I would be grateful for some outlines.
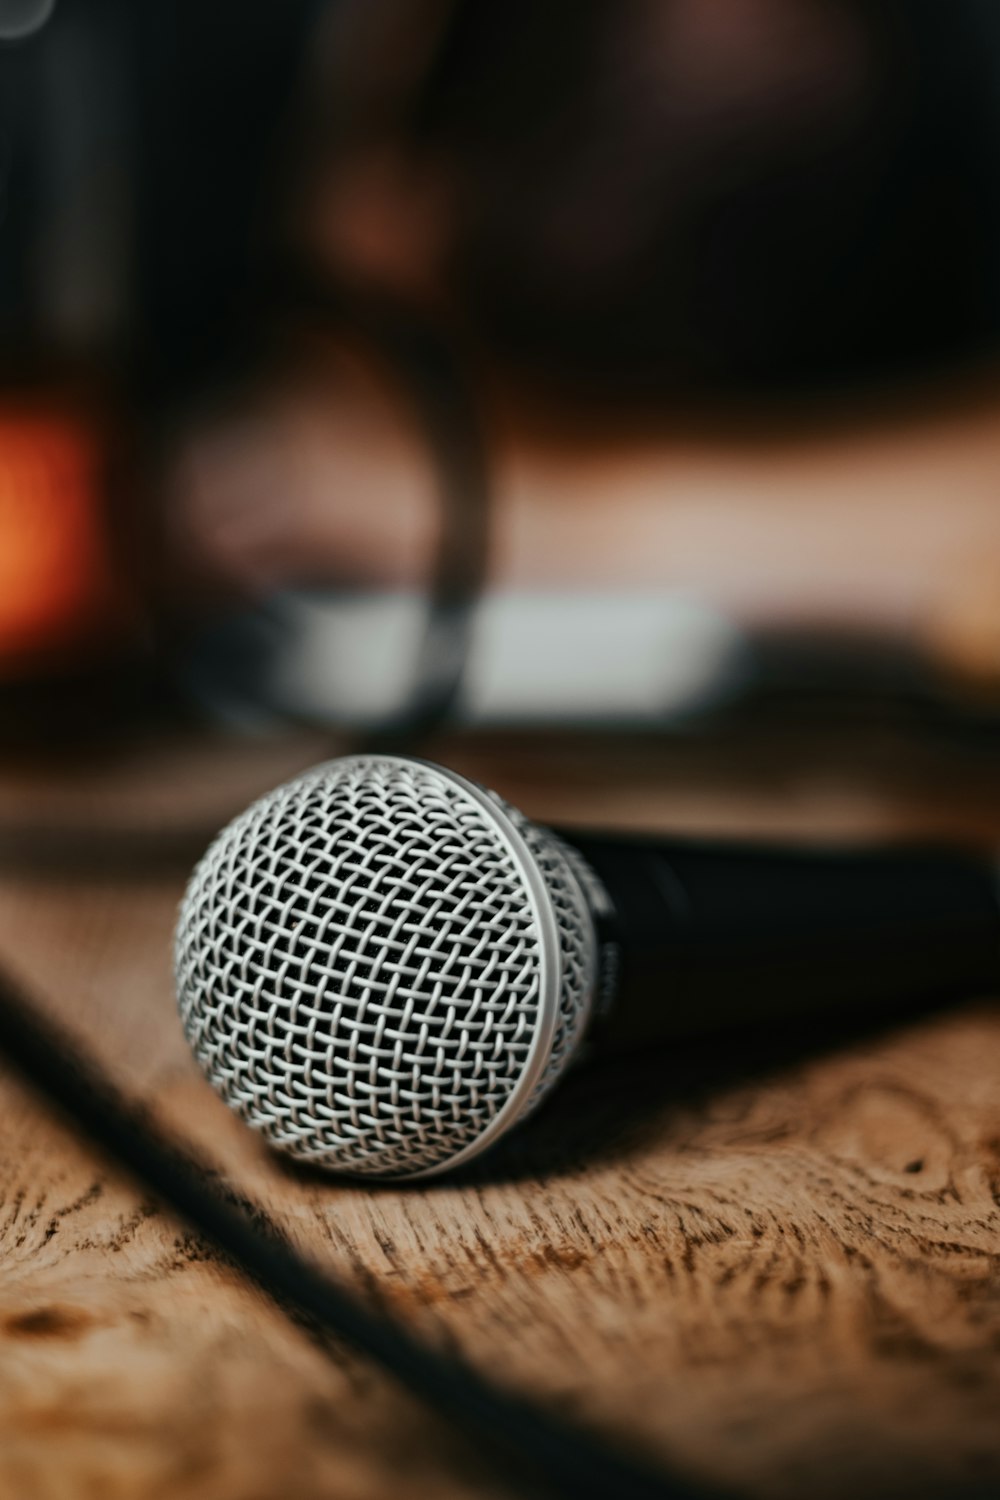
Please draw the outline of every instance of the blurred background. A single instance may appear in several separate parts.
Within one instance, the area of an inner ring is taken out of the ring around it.
[[[54,795],[40,767],[82,767],[122,788],[125,746],[162,759],[208,735],[246,742],[268,770],[351,743],[425,744],[432,735],[487,736],[529,758],[548,743],[564,767],[597,742],[606,765],[717,765],[720,785],[753,764],[776,776],[771,818],[786,785],[773,766],[866,759],[891,781],[938,752],[965,755],[963,777],[991,777],[1000,705],[1000,12],[989,0],[475,0],[0,0],[0,764],[0,812],[33,826]],[[195,760],[184,794],[218,777],[234,798],[244,784]]]

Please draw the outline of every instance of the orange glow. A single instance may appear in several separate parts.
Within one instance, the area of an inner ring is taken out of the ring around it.
[[[118,615],[120,590],[113,576],[107,543],[104,487],[100,445],[93,428],[73,416],[0,411],[0,670],[6,670],[40,654],[73,654]]]

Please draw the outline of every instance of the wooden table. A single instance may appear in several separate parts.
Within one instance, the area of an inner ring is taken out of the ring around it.
[[[0,772],[0,955],[162,1120],[195,1144],[233,1186],[259,1200],[298,1245],[440,1347],[457,1350],[489,1373],[693,1473],[763,1496],[924,1495],[947,1481],[1000,1487],[1000,1014],[988,999],[809,1053],[787,1038],[766,1038],[753,1059],[706,1047],[580,1073],[474,1177],[417,1188],[368,1190],[283,1167],[215,1099],[189,1059],[173,1007],[168,941],[187,866],[180,858],[139,863],[127,837],[163,825],[178,855],[251,794],[320,754],[316,741],[249,747],[156,745],[74,774],[31,765]],[[476,1456],[369,1364],[343,1351],[326,1355],[69,1132],[18,1084],[4,1076],[0,1101],[0,1496],[37,1500],[147,1500],[489,1496],[504,1493]],[[483,741],[437,747],[457,767],[491,782],[535,816],[591,823],[785,835],[947,833],[1000,837],[1000,769],[991,750],[933,751],[874,736],[849,770],[821,741],[749,744]],[[68,867],[56,859],[55,829],[76,831]]]

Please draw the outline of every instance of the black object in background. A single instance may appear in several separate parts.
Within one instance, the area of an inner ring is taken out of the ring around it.
[[[738,143],[732,125],[714,146],[698,123],[664,124],[664,100],[649,56],[630,90],[629,37],[643,22],[643,8],[613,0],[502,0],[453,5],[408,125],[415,143],[455,157],[471,188],[455,259],[455,282],[485,345],[514,343],[567,372],[580,360],[619,379],[656,374],[693,381],[835,381],[899,371],[994,348],[1000,331],[1000,14],[990,0],[886,0],[809,6],[814,15],[853,29],[865,53],[858,116],[833,119],[834,134],[785,161],[786,145]],[[0,42],[0,361],[28,360],[56,339],[142,368],[153,391],[182,390],[244,349],[259,305],[255,272],[281,238],[282,189],[303,147],[289,130],[317,24],[343,0],[142,0],[58,0],[48,21],[22,42]],[[571,232],[573,204],[601,213],[610,170],[617,192],[640,191],[645,210],[619,251],[621,274],[591,286],[558,264],[557,212]],[[671,32],[665,29],[661,48],[668,68]]]
[[[267,197],[278,179],[273,158],[320,0],[273,0],[248,5],[235,0],[142,0],[58,0],[49,19],[21,42],[0,43],[0,179],[4,196],[0,230],[0,369],[8,385],[78,369],[135,393],[137,372],[153,396],[182,392],[247,338],[244,320],[252,311],[251,268],[267,221]]]

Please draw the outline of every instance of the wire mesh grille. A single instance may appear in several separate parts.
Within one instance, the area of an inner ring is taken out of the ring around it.
[[[559,933],[558,1009],[551,1055],[514,1121],[546,1093],[576,1045],[585,1020],[594,981],[593,933],[582,891],[555,839],[497,800],[497,816],[450,777],[423,763],[365,755],[323,765],[263,798],[224,830],[195,871],[183,902],[176,938],[177,985],[183,1024],[200,1064],[221,1095],[277,1148],[342,1171],[400,1177],[441,1166],[475,1145],[523,1085],[551,987],[536,918],[522,871],[499,830],[506,812],[528,844],[544,882]]]

